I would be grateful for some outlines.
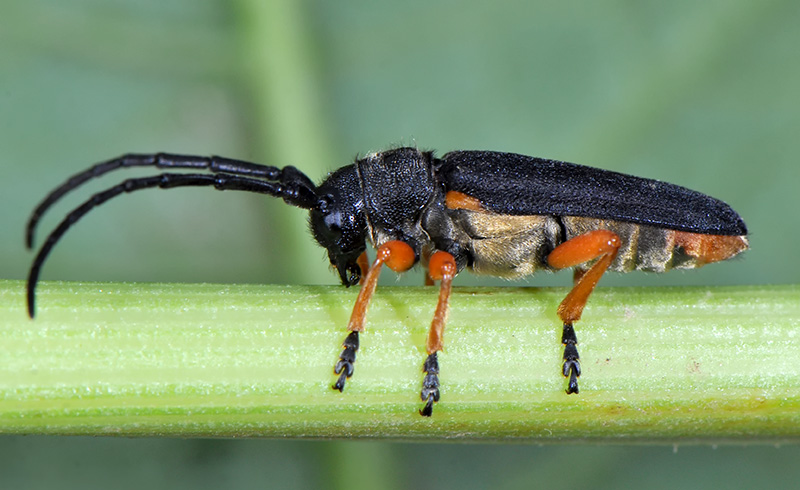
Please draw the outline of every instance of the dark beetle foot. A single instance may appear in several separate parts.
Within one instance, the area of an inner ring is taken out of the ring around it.
[[[354,371],[354,364],[356,357],[356,353],[359,347],[359,339],[357,331],[352,331],[346,338],[343,344],[344,349],[337,362],[334,368],[334,373],[340,375],[337,381],[332,388],[342,392],[345,386],[346,380],[352,376]]]
[[[421,393],[421,400],[426,402],[425,406],[419,411],[420,415],[427,417],[432,416],[433,403],[439,401],[440,397],[438,373],[439,369],[437,353],[435,352],[428,356],[424,364],[423,370],[426,374],[423,381]]]
[[[432,417],[433,402],[438,401],[438,390],[436,394],[430,394],[424,407],[419,410],[420,415],[427,417]]]
[[[563,368],[564,376],[569,376],[569,382],[566,391],[567,394],[579,394],[578,379],[580,375],[580,367],[578,361],[565,361]]]
[[[565,346],[563,357],[564,362],[562,369],[563,375],[570,378],[566,392],[568,394],[579,394],[578,379],[581,373],[578,350],[576,346],[577,342],[576,336],[573,327],[571,323],[564,323],[562,338],[562,342]]]

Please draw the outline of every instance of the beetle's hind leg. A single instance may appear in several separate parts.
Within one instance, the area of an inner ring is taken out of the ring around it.
[[[620,238],[614,233],[607,230],[594,230],[575,237],[561,244],[552,251],[548,257],[548,264],[555,268],[571,267],[583,264],[594,259],[598,259],[587,271],[576,270],[573,288],[558,307],[557,314],[563,323],[562,342],[565,345],[562,370],[564,376],[569,378],[566,392],[570,394],[579,392],[578,379],[581,373],[577,343],[573,323],[579,320],[588,298],[602,275],[608,268],[615,257],[620,246]]]
[[[432,416],[433,404],[440,400],[438,352],[443,349],[443,334],[449,310],[449,300],[452,288],[452,282],[457,272],[457,267],[455,259],[452,254],[442,251],[438,251],[431,256],[429,263],[428,275],[433,280],[441,280],[440,291],[437,305],[426,342],[426,350],[428,355],[423,365],[424,378],[420,395],[421,399],[426,405],[419,411],[422,416]]]

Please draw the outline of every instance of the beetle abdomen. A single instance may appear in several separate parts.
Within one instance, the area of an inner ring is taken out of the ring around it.
[[[674,268],[683,269],[696,268],[703,265],[732,257],[749,248],[746,236],[700,234],[666,229],[658,227],[620,221],[568,216],[560,218],[565,234],[560,240],[565,241],[593,230],[604,229],[612,231],[620,237],[621,244],[616,257],[610,265],[609,270],[624,272],[639,270],[654,272],[664,272]],[[582,268],[589,268],[592,263],[586,263]]]
[[[546,256],[559,244],[560,228],[556,218],[542,215],[522,216],[504,215],[488,212],[459,209],[450,212],[454,223],[463,235],[459,241],[464,245],[470,256],[469,264],[473,272],[477,274],[501,277],[508,279],[515,279],[530,275],[540,269],[550,269],[546,262]]]

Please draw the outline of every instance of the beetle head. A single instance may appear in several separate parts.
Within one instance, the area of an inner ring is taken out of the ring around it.
[[[318,201],[310,213],[310,223],[311,231],[316,241],[327,250],[331,265],[336,268],[343,284],[348,287],[359,282],[361,275],[361,270],[357,263],[357,259],[366,248],[367,226],[363,211],[364,204],[363,196],[354,165],[349,165],[331,174],[317,189]]]

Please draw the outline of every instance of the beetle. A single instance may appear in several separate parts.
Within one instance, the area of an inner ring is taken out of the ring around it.
[[[259,193],[281,198],[289,205],[309,210],[312,236],[324,248],[344,287],[361,284],[334,372],[339,377],[332,387],[341,392],[353,374],[360,333],[365,331],[366,312],[384,264],[399,274],[419,263],[426,268],[426,282],[440,281],[439,295],[427,339],[420,397],[424,404],[419,414],[429,417],[440,398],[438,353],[442,348],[453,278],[466,268],[475,273],[516,279],[544,270],[574,269],[573,287],[556,310],[562,323],[563,375],[567,380],[566,394],[579,393],[580,364],[574,327],[600,277],[608,270],[623,272],[637,270],[664,272],[670,269],[689,269],[733,257],[748,248],[747,228],[741,217],[726,203],[695,191],[669,183],[564,162],[509,153],[486,151],[452,151],[438,158],[433,152],[404,147],[369,154],[329,174],[319,186],[292,165],[281,168],[225,158],[166,154],[129,154],[98,164],[73,176],[54,190],[34,209],[27,226],[27,247],[32,248],[35,229],[43,213],[67,193],[91,179],[120,168],[153,167],[161,169],[189,169],[195,173],[166,173],[127,180],[95,195],[74,210],[50,233],[33,261],[27,283],[28,314],[33,318],[35,291],[41,267],[56,243],[73,224],[95,207],[123,193],[158,187],[212,186],[217,189]],[[365,253],[368,241],[378,252],[370,266]]]

